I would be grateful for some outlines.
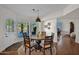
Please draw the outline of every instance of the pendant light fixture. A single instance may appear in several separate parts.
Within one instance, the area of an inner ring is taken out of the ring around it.
[[[40,18],[39,17],[39,8],[38,10],[32,9],[33,11],[37,12],[37,15],[36,22],[41,22]]]
[[[37,10],[38,15],[36,19],[36,22],[41,22],[40,18],[39,17],[39,10]]]

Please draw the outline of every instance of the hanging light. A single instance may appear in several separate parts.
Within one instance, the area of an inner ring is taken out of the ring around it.
[[[37,19],[36,17],[36,22],[41,22],[40,18],[39,17],[39,10],[37,10],[38,14]]]
[[[39,8],[38,10],[32,9],[34,11],[38,13],[38,15],[36,19],[36,22],[41,22],[41,21],[39,17]]]
[[[37,16],[36,22],[41,22],[40,18],[38,17]]]

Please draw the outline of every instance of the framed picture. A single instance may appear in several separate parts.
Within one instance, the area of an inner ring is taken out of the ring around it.
[[[48,23],[48,26],[51,26],[51,23]]]

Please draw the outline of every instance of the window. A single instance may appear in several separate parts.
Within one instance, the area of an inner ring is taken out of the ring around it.
[[[19,23],[17,24],[18,36],[20,38],[24,37],[23,36],[21,25],[23,24],[23,33],[24,31],[27,35],[28,37],[29,35],[29,24],[27,23]]]
[[[7,32],[14,32],[14,23],[13,19],[7,19],[6,22],[6,28]]]

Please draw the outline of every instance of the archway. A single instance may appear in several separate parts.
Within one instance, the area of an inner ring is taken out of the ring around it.
[[[70,35],[73,31],[74,33],[74,23],[72,22],[70,22]]]

